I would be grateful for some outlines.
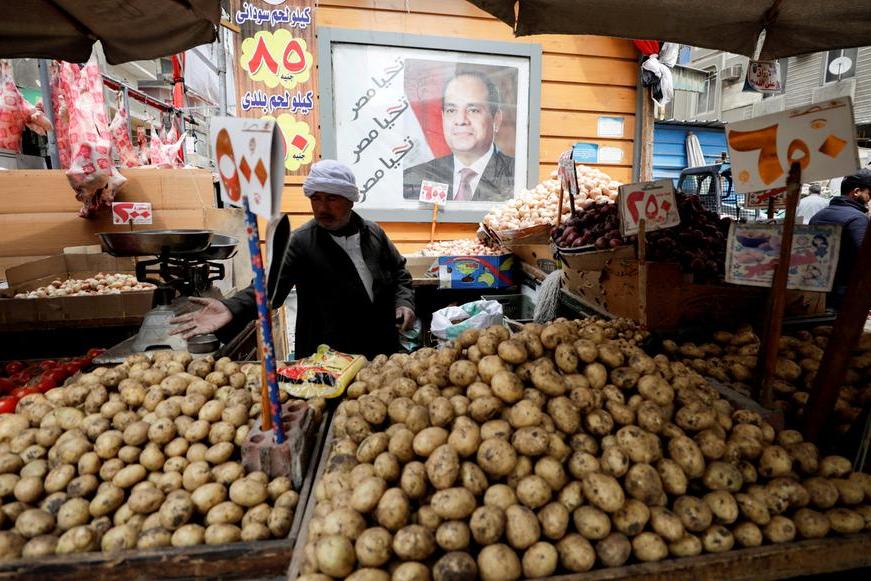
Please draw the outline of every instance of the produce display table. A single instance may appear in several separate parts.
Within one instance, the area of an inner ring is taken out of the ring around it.
[[[305,518],[304,512],[314,488],[316,470],[310,469],[299,493],[299,501],[287,539],[235,543],[220,545],[204,545],[128,551],[111,554],[98,552],[26,559],[0,564],[0,579],[44,581],[77,581],[85,578],[91,581],[129,581],[133,579],[188,579],[194,577],[233,579],[269,578],[283,575],[286,570]],[[309,466],[318,466],[332,418],[332,409],[327,407],[311,444],[313,448]]]

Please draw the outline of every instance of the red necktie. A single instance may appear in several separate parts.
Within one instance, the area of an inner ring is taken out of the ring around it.
[[[458,190],[454,198],[455,201],[467,201],[472,199],[471,181],[478,173],[469,168],[465,168],[460,171],[460,182]]]

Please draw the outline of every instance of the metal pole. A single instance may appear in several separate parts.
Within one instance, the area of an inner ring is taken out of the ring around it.
[[[52,103],[52,96],[49,71],[49,61],[45,59],[38,59],[38,69],[44,108],[47,116],[52,125],[53,129],[47,133],[49,154],[51,162],[52,169],[60,169],[60,163],[57,144],[57,137],[54,128],[56,125]]]
[[[219,102],[219,115],[227,116],[227,98],[226,75],[226,41],[224,28],[219,28],[219,32],[218,39],[219,47],[217,58],[217,70],[219,85],[219,90],[218,94]]]
[[[129,88],[125,83],[122,93],[123,105],[127,113],[127,126],[128,134],[131,135],[131,140],[135,138],[135,135],[133,134],[132,119],[132,114],[130,110],[129,95]]]

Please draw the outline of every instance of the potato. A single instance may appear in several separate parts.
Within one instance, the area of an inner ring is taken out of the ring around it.
[[[231,524],[222,523],[218,524],[213,524],[205,528],[204,539],[205,544],[212,545],[218,545],[238,542],[241,538],[241,530],[238,526]]]
[[[860,532],[865,526],[865,521],[862,515],[853,510],[842,508],[837,508],[826,511],[825,515],[828,519],[831,525],[831,529],[838,533],[845,534],[850,534]]]
[[[615,478],[599,473],[589,473],[584,475],[582,480],[584,496],[595,506],[606,512],[614,512],[618,510],[623,506],[625,500],[624,491]]]
[[[567,535],[557,543],[556,547],[559,555],[560,564],[566,569],[572,572],[584,572],[590,570],[595,562],[596,556],[596,552],[590,544],[588,540],[578,534],[573,533]]]
[[[762,532],[756,524],[752,522],[742,522],[732,528],[732,533],[736,542],[742,547],[746,548],[760,546],[763,542],[763,537]]]
[[[316,548],[317,561],[319,569],[324,573],[332,577],[346,577],[353,571],[356,560],[355,550],[350,540],[340,535],[332,535],[322,538],[317,541]]]
[[[56,554],[66,554],[92,551],[96,548],[98,541],[96,532],[91,528],[87,526],[77,526],[67,531],[59,538],[56,549]]]
[[[512,581],[521,577],[522,573],[522,567],[516,552],[506,545],[502,544],[492,544],[485,547],[479,552],[477,560],[479,575],[483,581]]]
[[[146,478],[147,474],[146,468],[138,464],[133,464],[123,468],[116,473],[112,479],[113,485],[119,488],[131,488],[136,484]]]
[[[707,552],[712,553],[724,552],[731,550],[734,545],[735,540],[731,532],[725,526],[714,524],[701,534],[701,539],[703,546]]]
[[[406,524],[410,515],[410,505],[407,497],[401,489],[397,488],[389,488],[382,496],[377,506],[375,516],[378,523],[383,527],[391,531],[396,531]]]
[[[793,517],[793,521],[798,532],[801,537],[806,539],[823,538],[828,534],[831,525],[829,519],[825,514],[805,508],[797,510]]]
[[[676,542],[685,535],[685,528],[680,518],[671,511],[663,507],[650,507],[650,522],[653,530],[667,542]]]
[[[759,460],[758,469],[760,474],[768,478],[775,478],[788,475],[792,470],[792,460],[786,449],[780,446],[767,446],[763,451]]]
[[[705,530],[711,525],[713,518],[713,513],[707,504],[702,500],[693,496],[683,496],[674,501],[673,510],[680,519],[685,528],[691,532],[700,532]]]
[[[409,525],[397,531],[393,538],[393,550],[397,557],[403,560],[424,560],[430,556],[435,550],[436,546],[435,538],[430,530],[420,525]]]
[[[783,543],[792,541],[795,537],[796,529],[793,521],[783,516],[778,515],[771,518],[771,521],[765,526],[763,530],[765,538],[771,542],[776,543]]]
[[[860,483],[853,480],[842,478],[834,478],[829,480],[838,490],[840,502],[844,504],[853,505],[861,503],[865,497],[865,490]]]
[[[478,544],[483,545],[487,545],[495,543],[500,539],[505,529],[506,519],[505,513],[501,508],[494,506],[481,506],[474,510],[470,520],[470,530],[473,537]]]
[[[611,531],[611,521],[607,514],[597,508],[590,506],[580,506],[573,513],[573,520],[576,528],[580,534],[587,539],[592,540],[596,540],[603,539],[609,535]]]
[[[633,465],[627,473],[624,479],[624,485],[627,493],[632,497],[646,504],[651,505],[658,503],[664,494],[661,481],[658,472],[649,464],[639,463]]]
[[[207,514],[211,508],[225,501],[227,497],[227,490],[224,485],[217,483],[207,483],[197,488],[191,495],[191,499],[198,512],[202,514]],[[239,494],[237,488],[237,498]]]
[[[685,436],[673,437],[669,442],[668,447],[670,457],[679,465],[688,478],[697,478],[702,476],[705,471],[705,461],[702,452],[697,444],[691,439]]]
[[[44,482],[40,481],[35,483],[31,480],[27,478],[20,479],[26,482],[27,489],[37,487],[39,491],[38,495],[42,495],[42,486],[48,494],[56,492],[66,489],[76,472],[76,468],[68,463],[53,467],[46,476]],[[15,484],[16,488],[18,488],[18,484]]]
[[[739,515],[739,510],[738,505],[734,497],[727,491],[720,490],[705,495],[703,499],[710,508],[717,523],[730,524],[736,521]]]
[[[708,464],[703,477],[703,481],[706,487],[710,490],[720,490],[734,492],[738,492],[741,488],[743,484],[743,477],[741,473],[735,465],[725,462],[716,461]]]
[[[76,526],[87,524],[91,521],[91,516],[89,512],[89,502],[82,498],[71,498],[64,503],[60,508],[56,516],[57,522],[57,527],[59,531],[65,531]]]
[[[358,536],[355,545],[355,551],[356,559],[362,566],[371,567],[378,567],[386,563],[390,558],[392,554],[392,535],[384,528],[377,527],[367,529]]]
[[[687,557],[699,555],[703,549],[702,543],[699,538],[693,535],[688,534],[676,541],[669,544],[668,549],[670,554],[676,557]]]
[[[454,520],[466,518],[471,515],[475,509],[476,502],[474,496],[471,492],[464,488],[455,487],[437,491],[433,496],[431,501],[431,505],[435,511],[441,518]]]
[[[771,516],[765,503],[759,499],[749,494],[737,494],[735,497],[741,513],[743,517],[756,524],[762,526],[766,525],[771,521]]]
[[[514,468],[517,462],[517,455],[514,449],[509,443],[502,439],[498,438],[489,438],[482,442],[477,452],[477,461],[479,466],[489,475],[495,477],[500,477],[507,476]]]
[[[56,522],[55,516],[47,511],[40,509],[25,509],[15,520],[15,529],[23,538],[30,539],[42,535],[51,533],[55,528]]]
[[[668,556],[669,550],[664,541],[657,534],[650,532],[644,532],[633,538],[632,543],[633,554],[639,561],[649,562],[662,560]]]
[[[840,494],[836,485],[829,479],[816,477],[808,479],[803,482],[804,487],[810,495],[810,502],[815,506],[819,508],[826,509],[833,507],[837,502]]]
[[[686,475],[678,463],[670,459],[661,459],[657,462],[656,467],[663,485],[663,490],[668,494],[674,496],[680,496],[686,493],[688,482]]]
[[[827,456],[820,461],[819,472],[819,476],[826,478],[844,478],[852,471],[852,464],[848,459],[841,456]]]
[[[95,518],[106,516],[112,513],[124,503],[124,490],[111,484],[102,488],[96,495],[89,505],[89,513]]]
[[[42,497],[44,492],[42,479],[35,477],[26,477],[18,480],[14,487],[13,493],[16,500],[28,504],[32,504]],[[75,469],[69,465],[65,465],[75,473]],[[49,492],[54,492],[57,490],[53,490]]]
[[[438,526],[435,535],[435,539],[440,548],[446,551],[458,551],[467,549],[469,545],[471,533],[468,525],[463,521],[447,521]]]
[[[24,558],[29,558],[49,556],[54,556],[58,541],[58,537],[51,535],[43,535],[29,540],[22,550],[21,556]]]

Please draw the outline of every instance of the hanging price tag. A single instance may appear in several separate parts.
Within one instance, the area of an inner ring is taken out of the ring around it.
[[[657,181],[623,185],[619,187],[618,205],[620,221],[620,232],[622,236],[634,235],[638,233],[640,220],[645,219],[645,232],[673,227],[679,224],[680,220],[672,181],[667,179]]]
[[[748,64],[747,73],[744,89],[745,91],[750,90],[762,93],[776,93],[782,90],[781,72],[780,65],[777,61],[755,61],[751,60]]]
[[[774,188],[776,189],[767,190],[760,192],[752,192],[746,194],[744,207],[749,208],[767,208],[769,204],[770,199],[774,199],[775,208],[783,208],[786,204],[786,188]]]
[[[572,196],[577,196],[579,192],[575,163],[569,150],[568,155],[564,154],[560,158],[558,166],[558,174],[563,191],[571,193]]]
[[[791,164],[797,162],[801,165],[803,182],[816,181],[854,173],[859,166],[852,102],[849,96],[829,101],[730,124],[725,128],[736,192],[741,193],[756,192],[786,186],[786,178]]]

